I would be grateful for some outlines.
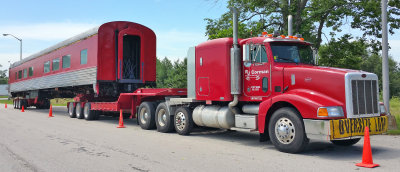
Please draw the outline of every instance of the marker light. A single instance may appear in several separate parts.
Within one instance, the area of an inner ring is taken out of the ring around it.
[[[267,35],[267,32],[262,32],[262,34],[263,36]]]
[[[292,37],[294,36],[289,36],[290,39],[294,38]]]
[[[281,38],[285,38],[285,35],[280,35]]]
[[[293,39],[298,39],[298,37],[294,36]]]
[[[274,36],[271,34],[266,35],[269,37],[270,37]]]
[[[304,38],[300,38],[301,41],[304,41]]]
[[[343,117],[344,115],[343,110],[341,106],[331,106],[329,107],[321,107],[319,108],[317,113],[318,117]]]

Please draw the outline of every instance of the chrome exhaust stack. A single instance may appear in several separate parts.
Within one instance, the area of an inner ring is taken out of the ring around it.
[[[236,8],[231,8],[231,10],[233,14],[233,48],[231,48],[231,93],[234,97],[232,102],[229,103],[229,108],[236,114],[240,111],[235,108],[234,107],[238,104],[239,100],[239,96],[241,92],[241,68],[240,62],[241,64],[240,54],[240,50],[238,40],[238,12]]]

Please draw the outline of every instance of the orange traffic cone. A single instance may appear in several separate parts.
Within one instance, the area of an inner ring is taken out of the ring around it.
[[[5,108],[7,108],[7,102],[5,105]]]
[[[50,105],[49,114],[48,118],[49,117],[54,117],[52,114],[52,105]]]
[[[117,128],[125,128],[124,124],[123,123],[123,115],[122,110],[120,110],[120,114],[119,125]]]
[[[367,127],[365,127],[364,141],[363,152],[362,161],[361,163],[357,163],[356,166],[371,168],[379,166],[379,164],[375,164],[373,163],[371,147],[370,142],[369,132],[369,128]]]
[[[24,112],[24,105],[22,105],[21,113],[22,112]]]

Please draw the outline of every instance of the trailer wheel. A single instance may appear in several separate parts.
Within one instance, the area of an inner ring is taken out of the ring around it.
[[[98,120],[100,116],[102,113],[101,111],[94,111],[95,113],[94,120]]]
[[[84,117],[86,120],[94,120],[96,115],[94,110],[91,110],[91,106],[90,102],[86,102],[88,103],[85,103],[84,110],[83,109]]]
[[[179,135],[188,135],[191,133],[194,123],[192,117],[192,111],[187,107],[179,107],[175,112],[174,119],[174,123],[175,129]]]
[[[83,111],[84,107],[83,109],[80,102],[76,104],[76,118],[79,119],[83,119],[84,118]]]
[[[139,125],[140,125],[142,129],[148,130],[156,128],[155,120],[155,108],[153,103],[151,102],[142,102],[140,106],[139,107],[139,119],[138,117]]]
[[[173,126],[174,128],[173,122],[174,118],[170,116],[167,106],[165,102],[158,104],[156,111],[156,121],[157,131],[165,133],[170,132],[174,129]]]
[[[342,140],[332,140],[331,142],[336,145],[341,146],[351,146],[357,143],[361,138],[354,138],[356,139]]]
[[[75,118],[76,116],[76,111],[74,110],[76,110],[74,106],[74,103],[72,102],[67,103],[69,104],[68,107],[68,113],[70,118]]]
[[[283,108],[279,109],[273,113],[268,126],[270,139],[271,141],[277,149],[283,152],[294,153],[301,152],[305,148],[308,143],[308,140],[305,133],[304,125],[299,113],[295,109],[288,107]]]
[[[17,109],[21,109],[22,108],[21,104],[21,100],[19,98],[17,101]]]

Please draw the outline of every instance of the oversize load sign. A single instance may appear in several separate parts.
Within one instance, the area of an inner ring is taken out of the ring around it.
[[[330,124],[331,138],[332,139],[344,138],[354,136],[362,136],[364,135],[365,127],[368,126],[370,135],[379,134],[381,134],[387,131],[388,125],[388,120],[386,116],[380,116],[382,117],[360,118],[351,118],[334,120],[330,120]]]

